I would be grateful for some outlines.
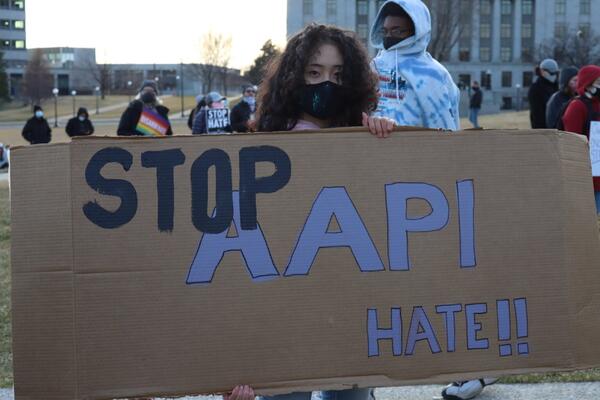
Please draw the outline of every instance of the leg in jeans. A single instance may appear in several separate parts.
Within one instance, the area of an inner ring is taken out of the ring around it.
[[[295,392],[293,393],[270,396],[260,396],[259,399],[262,400],[310,400],[311,398],[312,393],[310,392]]]
[[[359,389],[352,389],[335,391],[335,390],[322,392],[322,400],[374,400],[373,392],[373,388],[361,388]]]
[[[596,203],[597,213],[600,214],[600,192],[595,192],[595,199]]]

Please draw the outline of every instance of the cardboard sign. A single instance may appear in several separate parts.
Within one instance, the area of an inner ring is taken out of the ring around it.
[[[590,127],[590,154],[592,169],[592,176],[600,176],[600,122],[596,121],[592,121]]]
[[[141,115],[137,125],[136,130],[146,136],[165,136],[169,128],[169,122],[159,114],[153,111],[148,109],[144,109]]]
[[[417,131],[397,132],[388,139],[377,139],[365,132],[348,129],[332,132],[173,137],[163,139],[103,138],[80,139],[67,144],[14,149],[11,170],[14,371],[16,399],[105,399],[148,396],[167,397],[230,391],[237,384],[250,384],[261,394],[449,381],[517,373],[576,369],[600,365],[600,245],[592,193],[586,141],[576,135],[542,131],[499,131],[446,133]]]
[[[223,108],[219,109],[206,109],[207,133],[212,134],[225,133],[230,126],[230,118],[229,114],[230,110],[227,108]]]

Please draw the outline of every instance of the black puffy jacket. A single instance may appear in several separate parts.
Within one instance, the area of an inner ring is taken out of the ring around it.
[[[32,117],[27,122],[22,131],[22,137],[26,140],[31,144],[38,144],[49,143],[51,140],[51,129],[46,119],[42,118]]]
[[[144,136],[141,132],[137,131],[136,128],[143,110],[143,102],[139,100],[134,100],[129,105],[122,115],[120,121],[117,131],[118,136]],[[157,113],[167,120],[170,124],[166,135],[173,135],[170,122],[168,118],[169,109],[159,104],[156,108]]]

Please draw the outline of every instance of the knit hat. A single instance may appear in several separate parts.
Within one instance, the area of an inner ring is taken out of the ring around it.
[[[225,97],[220,94],[221,93],[215,92],[211,92],[207,94],[206,99],[207,104],[211,104],[211,103],[220,101],[225,100]]]
[[[566,67],[561,70],[560,75],[560,89],[564,89],[568,86],[569,82],[573,77],[577,76],[579,70],[575,67]]]
[[[34,105],[33,110],[34,113],[38,111],[43,111],[42,107],[39,105]]]
[[[600,67],[595,65],[588,65],[581,68],[578,74],[578,80],[577,91],[579,95],[584,95],[587,87],[592,85],[596,79],[600,78]]]
[[[558,73],[559,71],[559,67],[557,63],[554,59],[544,59],[540,64],[540,68],[544,70],[546,70],[551,73]]]
[[[159,92],[157,83],[153,80],[144,80],[139,90],[140,93],[144,88],[148,87],[152,88],[155,92],[157,95]]]
[[[201,94],[195,97],[196,104],[199,104],[203,99],[204,101],[205,96]]]

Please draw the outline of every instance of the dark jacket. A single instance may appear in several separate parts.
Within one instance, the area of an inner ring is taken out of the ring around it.
[[[470,103],[469,107],[472,108],[479,109],[481,108],[482,100],[482,93],[481,89],[477,88],[479,89],[473,89],[473,93],[470,98]]]
[[[31,117],[26,123],[22,131],[22,137],[26,140],[31,144],[36,144],[49,143],[51,140],[51,129],[46,119],[45,118],[41,118]]]
[[[574,67],[567,67],[562,70],[560,74],[560,91],[554,93],[547,103],[546,110],[546,124],[547,128],[557,128],[558,126],[559,120],[564,111],[567,104],[574,96],[569,92],[569,81],[578,74],[578,69]]]
[[[207,123],[206,119],[207,115],[206,109],[198,112],[195,114],[192,130],[192,134],[207,134]],[[229,125],[223,129],[223,132],[231,133],[232,131],[231,125]]]
[[[528,98],[530,106],[530,121],[533,129],[546,129],[546,107],[550,98],[558,89],[558,85],[549,81],[541,76],[538,76],[537,80],[531,86],[528,93]]]
[[[90,135],[94,133],[94,129],[93,125],[89,119],[90,118],[86,118],[82,123],[78,118],[79,117],[74,117],[68,121],[66,128],[66,132],[69,137],[81,136],[85,136]]]
[[[141,132],[137,131],[136,128],[143,110],[143,103],[139,100],[134,100],[129,105],[122,115],[120,121],[117,131],[118,136],[144,136]],[[159,104],[156,108],[157,113],[167,120],[170,124],[166,135],[173,135],[170,122],[168,118],[169,109]]]
[[[240,132],[244,133],[249,131],[247,124],[251,117],[252,111],[250,105],[246,102],[242,100],[232,108],[230,116],[231,127],[234,132]]]

